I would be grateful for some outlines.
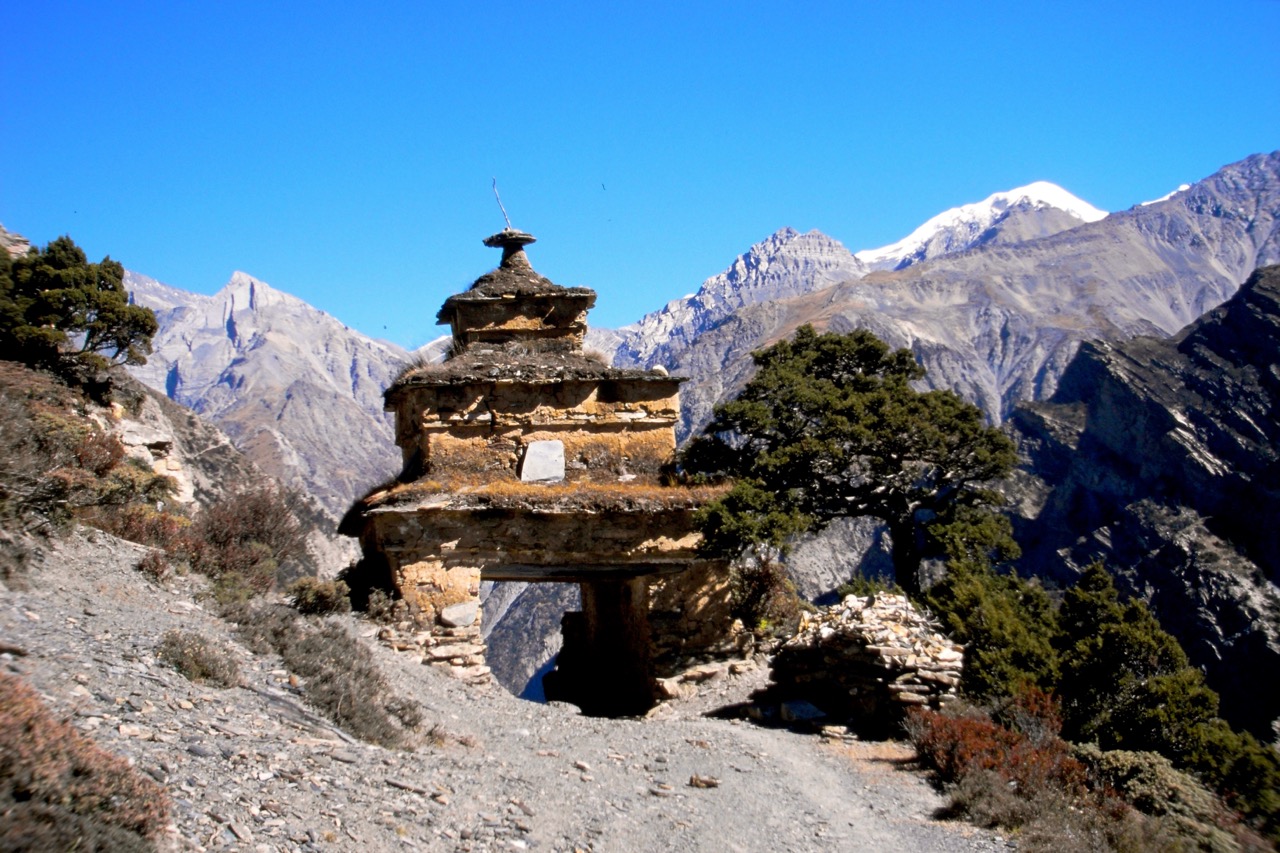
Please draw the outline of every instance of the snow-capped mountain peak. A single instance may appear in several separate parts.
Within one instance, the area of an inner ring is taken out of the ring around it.
[[[856,252],[857,259],[873,269],[898,269],[940,255],[973,247],[989,240],[994,235],[991,230],[1019,211],[1048,219],[1027,236],[1040,236],[1080,224],[1101,220],[1108,214],[1051,182],[1039,181],[1009,191],[996,193],[979,202],[953,208],[932,217],[903,239],[883,247]]]

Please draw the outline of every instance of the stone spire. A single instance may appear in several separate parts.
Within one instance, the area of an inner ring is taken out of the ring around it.
[[[488,237],[483,240],[484,245],[493,248],[502,248],[503,252],[500,267],[505,268],[521,267],[532,269],[524,250],[524,246],[536,242],[534,235],[509,227],[497,233]]]
[[[451,325],[454,341],[453,352],[455,356],[465,351],[471,344],[502,345],[509,342],[522,342],[536,349],[568,349],[580,352],[587,326],[586,317],[597,296],[590,288],[560,286],[535,271],[526,256],[524,246],[536,241],[534,235],[509,227],[483,240],[486,246],[502,249],[503,253],[499,267],[480,277],[465,291],[448,297],[437,316],[438,322]]]

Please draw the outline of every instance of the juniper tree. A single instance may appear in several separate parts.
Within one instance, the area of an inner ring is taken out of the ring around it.
[[[97,366],[107,363],[144,364],[157,324],[153,311],[130,303],[123,282],[123,265],[107,257],[98,263],[89,263],[84,252],[65,235],[49,243],[43,250],[31,249],[27,254],[11,259],[0,251],[0,358],[56,368],[64,363]]]
[[[732,557],[751,547],[783,548],[796,533],[823,527],[838,517],[872,516],[883,521],[891,532],[896,582],[910,593],[919,590],[919,571],[929,522],[960,507],[991,507],[999,497],[985,485],[1008,474],[1017,460],[1012,442],[998,430],[985,424],[980,410],[949,391],[917,391],[911,384],[925,375],[908,349],[893,350],[868,331],[820,334],[805,325],[793,337],[752,355],[758,371],[737,398],[716,407],[712,421],[681,455],[681,466],[690,473],[735,480],[731,492],[699,513],[705,553]]]

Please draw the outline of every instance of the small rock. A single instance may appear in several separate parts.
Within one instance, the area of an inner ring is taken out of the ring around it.
[[[439,622],[448,627],[465,627],[474,624],[478,614],[479,606],[479,601],[468,601],[448,606],[442,609],[439,614]]]

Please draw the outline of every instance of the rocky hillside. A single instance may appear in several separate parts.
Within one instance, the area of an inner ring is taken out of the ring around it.
[[[894,345],[910,347],[928,370],[931,386],[951,388],[980,405],[998,422],[1023,400],[1047,399],[1081,340],[1172,334],[1230,296],[1255,267],[1280,260],[1280,152],[1249,157],[1161,201],[1140,206],[1023,243],[995,239],[891,272],[875,272],[828,286],[812,276],[791,288],[799,294],[750,303],[698,328],[697,333],[667,332],[651,319],[645,342],[627,344],[619,350],[619,363],[662,356],[671,372],[693,377],[683,389],[685,435],[706,421],[714,403],[735,393],[750,373],[750,353],[807,323],[833,331],[867,327]]]
[[[1127,589],[1149,601],[1165,628],[1174,633],[1222,697],[1225,716],[1270,741],[1280,713],[1280,695],[1257,686],[1280,670],[1280,533],[1273,521],[1280,513],[1280,381],[1280,266],[1259,269],[1233,298],[1172,338],[1139,337],[1123,343],[1087,342],[1067,368],[1051,402],[1020,408],[1011,419],[1027,459],[1017,487],[1018,537],[1026,553],[1022,565],[1030,571],[1065,580],[1100,559]]]
[[[143,550],[96,533],[60,540],[34,568],[30,591],[0,590],[0,671],[17,675],[35,688],[57,717],[160,783],[172,805],[161,849],[322,851],[483,850],[756,850],[766,837],[771,848],[799,851],[996,851],[1008,846],[990,832],[933,817],[945,803],[919,773],[904,769],[911,752],[897,745],[835,740],[700,716],[703,709],[742,700],[759,683],[747,675],[721,674],[702,687],[700,698],[670,704],[649,720],[584,718],[570,706],[524,702],[496,687],[470,688],[410,654],[398,654],[370,640],[377,628],[348,616],[328,617],[322,624],[367,650],[389,691],[422,709],[416,742],[402,750],[363,744],[322,718],[307,704],[313,681],[298,676],[275,654],[251,651],[229,624],[204,609],[192,576],[159,587],[133,568]],[[189,681],[162,660],[160,648],[168,630],[198,632],[238,673],[229,688]]]
[[[218,425],[245,454],[268,473],[315,496],[334,518],[341,517],[357,494],[399,470],[399,454],[393,443],[390,420],[382,411],[382,393],[411,355],[394,345],[365,337],[322,312],[239,271],[221,291],[208,297],[175,289],[131,272],[125,282],[136,302],[155,310],[160,324],[147,365],[134,369],[134,376]]]

